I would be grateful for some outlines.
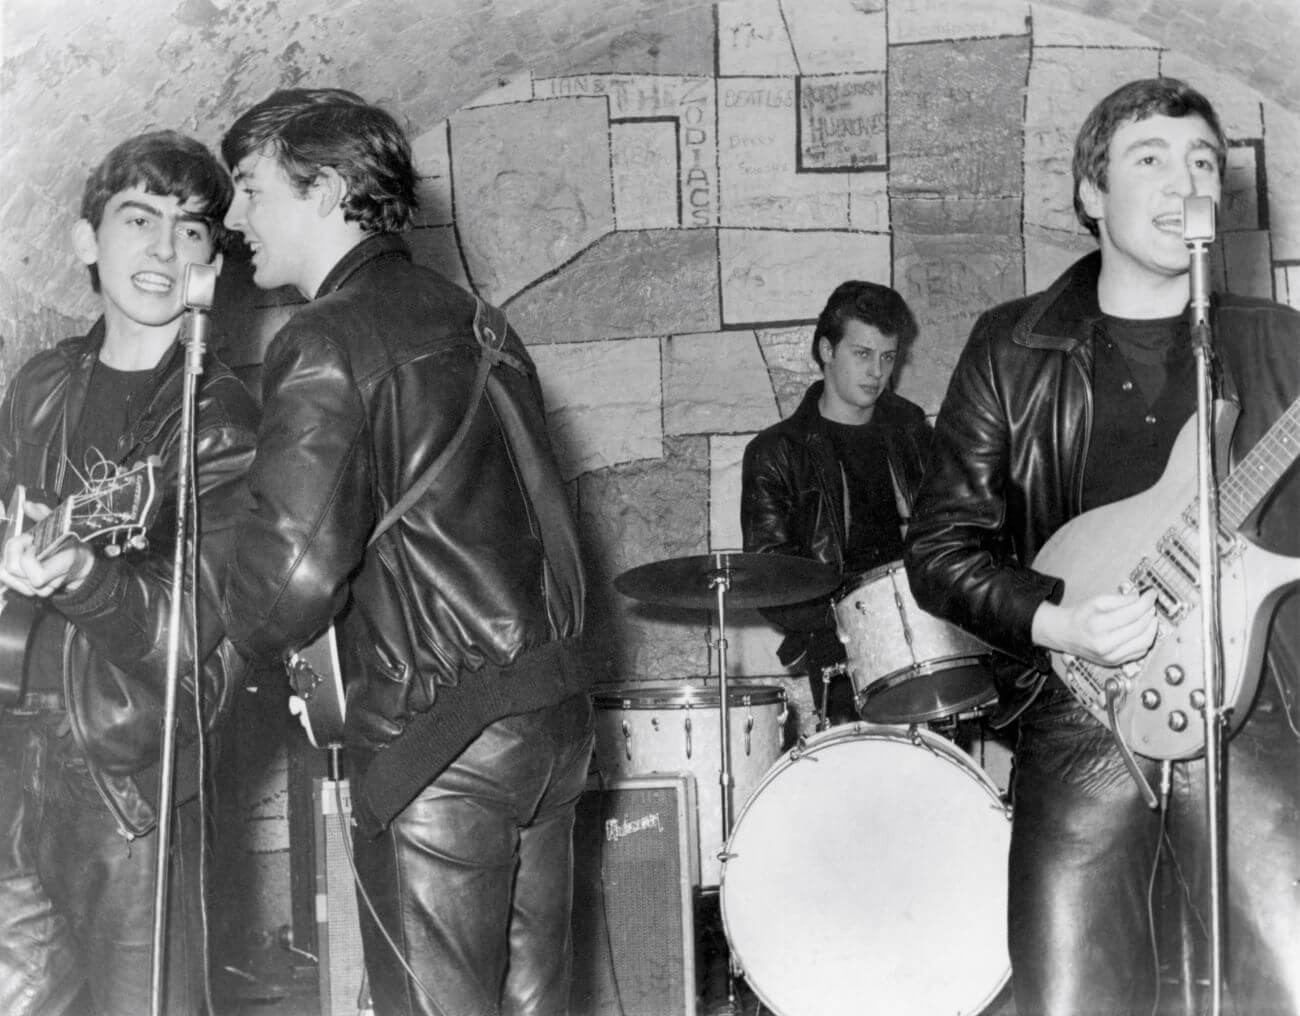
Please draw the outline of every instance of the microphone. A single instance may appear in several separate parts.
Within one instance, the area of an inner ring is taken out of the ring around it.
[[[214,265],[192,262],[186,266],[182,288],[183,303],[186,309],[187,338],[183,338],[187,346],[187,369],[196,374],[201,373],[201,364],[206,346],[210,311],[213,305],[218,271]]]
[[[1209,285],[1208,246],[1215,238],[1215,204],[1213,198],[1207,195],[1192,195],[1184,198],[1183,217],[1183,237],[1190,254],[1190,302],[1189,307],[1192,328],[1209,326]]]

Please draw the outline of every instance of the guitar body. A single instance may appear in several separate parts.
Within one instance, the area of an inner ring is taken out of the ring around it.
[[[16,704],[25,692],[25,659],[29,635],[38,611],[37,603],[30,598],[14,595],[0,594],[0,707]]]
[[[151,456],[127,469],[113,468],[92,478],[83,489],[59,504],[31,529],[33,546],[42,560],[73,540],[89,545],[109,543],[108,553],[145,547],[145,534],[158,508],[157,474],[161,467],[161,457]],[[26,650],[32,626],[41,609],[40,601],[0,589],[0,706],[14,705],[24,694]],[[25,487],[18,485],[8,507],[0,544],[21,532],[28,519]]]
[[[1150,653],[1140,661],[1114,669],[1052,652],[1053,669],[1094,716],[1109,726],[1104,684],[1113,677],[1123,693],[1116,704],[1117,734],[1133,751],[1154,759],[1185,759],[1204,751],[1205,734],[1202,710],[1202,616],[1194,553],[1189,563],[1185,550],[1197,550],[1197,528],[1184,515],[1196,499],[1196,432],[1194,419],[1180,432],[1161,480],[1142,494],[1082,514],[1061,528],[1044,546],[1033,562],[1035,570],[1064,579],[1063,606],[1122,589],[1157,587],[1158,634]],[[1232,708],[1231,725],[1240,725],[1257,689],[1265,643],[1274,607],[1288,588],[1300,581],[1300,559],[1273,554],[1238,534],[1220,554],[1220,572],[1223,705]]]

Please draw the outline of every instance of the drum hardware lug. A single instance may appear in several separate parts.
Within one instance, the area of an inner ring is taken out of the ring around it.
[[[632,734],[630,725],[627,720],[623,720],[621,726],[624,739],[625,755],[628,761],[632,760],[631,740]]]
[[[751,735],[754,724],[754,720],[752,714],[747,715],[744,730],[744,751],[747,758],[751,755]]]
[[[692,738],[692,722],[691,718],[688,714],[684,720],[685,742],[686,759],[691,760],[693,751]]]

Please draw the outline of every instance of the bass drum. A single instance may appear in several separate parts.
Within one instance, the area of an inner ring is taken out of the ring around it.
[[[925,729],[855,724],[820,733],[779,759],[739,816],[726,848],[720,893],[724,928],[733,956],[754,994],[777,1016],[858,1016],[865,1012],[905,1016],[969,1016],[985,1009],[1009,981],[1006,912],[1010,816],[992,782],[965,752]]]

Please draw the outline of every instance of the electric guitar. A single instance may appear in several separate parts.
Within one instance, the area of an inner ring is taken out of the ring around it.
[[[64,501],[31,529],[38,559],[44,559],[74,540],[87,544],[109,542],[106,553],[115,554],[125,549],[142,549],[145,545],[145,532],[156,514],[158,498],[157,475],[162,459],[152,456],[125,470],[89,481],[84,489]],[[21,699],[24,683],[24,662],[31,626],[40,608],[40,600],[0,589],[0,705],[10,705]],[[12,497],[0,542],[20,533],[25,522],[26,488],[19,486]]]
[[[1079,701],[1133,751],[1156,760],[1191,759],[1205,750],[1196,469],[1196,421],[1193,417],[1180,431],[1161,479],[1144,493],[1079,515],[1053,535],[1034,559],[1035,570],[1065,579],[1065,606],[1119,588],[1155,589],[1158,635],[1144,659],[1114,669],[1066,654],[1051,652],[1053,667]],[[1279,599],[1300,580],[1300,559],[1274,554],[1249,541],[1239,530],[1300,455],[1300,398],[1275,423],[1219,486],[1220,623],[1223,701],[1232,728],[1239,726],[1258,686],[1269,623]],[[1216,435],[1225,448],[1236,416],[1216,404]]]
[[[292,691],[289,704],[290,712],[298,717],[313,747],[324,749],[342,744],[345,713],[345,697],[335,628],[332,624],[326,631],[311,643],[285,655],[285,664]]]

